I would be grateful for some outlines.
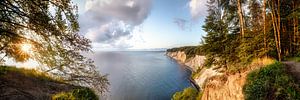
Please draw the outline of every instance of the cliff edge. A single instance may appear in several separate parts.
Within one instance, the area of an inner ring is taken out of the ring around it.
[[[187,58],[187,55],[182,51],[177,51],[175,52],[167,52],[166,55],[191,68],[194,74],[193,79],[194,79],[196,84],[201,88],[201,95],[198,95],[198,98],[201,98],[201,100],[244,100],[243,89],[244,84],[245,84],[248,73],[263,66],[273,63],[273,60],[262,58],[264,59],[259,59],[255,60],[251,63],[247,69],[244,69],[238,73],[232,73],[224,72],[223,69],[218,68],[217,66],[213,66],[209,68],[205,67],[204,66],[205,56],[197,55],[193,57]]]
[[[195,84],[199,86],[201,90],[202,89],[203,89],[204,84],[206,80],[214,76],[221,75],[223,74],[217,70],[216,67],[212,66],[214,67],[208,68],[204,67],[205,56],[197,55],[196,55],[193,57],[187,58],[187,55],[182,51],[177,51],[175,52],[167,52],[166,55],[174,59],[180,63],[185,65],[191,69],[193,73],[196,73],[194,77],[192,77],[195,82]]]

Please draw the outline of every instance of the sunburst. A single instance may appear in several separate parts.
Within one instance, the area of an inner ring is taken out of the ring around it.
[[[32,52],[32,44],[26,43],[22,44],[21,43],[21,48],[22,52],[29,54],[33,53]]]

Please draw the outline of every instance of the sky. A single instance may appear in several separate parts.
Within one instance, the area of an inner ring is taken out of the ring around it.
[[[94,51],[103,50],[131,50],[138,49],[136,50],[159,48],[168,48],[194,45],[198,45],[202,38],[206,33],[201,29],[206,15],[206,0],[72,0],[72,2],[78,6],[79,21],[80,27],[80,34],[91,40]],[[8,59],[6,64],[20,67],[33,68],[39,64],[35,61],[33,59],[23,63],[21,62],[16,62],[12,59]]]
[[[163,48],[168,48],[191,45],[198,45],[202,38],[206,33],[202,30],[202,26],[206,15],[206,0],[72,0],[74,4],[78,6],[79,21],[80,27],[80,31],[79,33],[92,41],[93,50],[121,50],[140,49]]]

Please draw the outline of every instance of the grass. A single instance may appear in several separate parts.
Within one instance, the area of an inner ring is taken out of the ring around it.
[[[45,81],[52,81],[61,82],[65,82],[60,78],[56,78],[46,73],[33,69],[18,68],[11,66],[0,66],[0,75],[3,75],[9,72],[15,72],[23,74],[28,77],[32,77]]]
[[[291,61],[300,62],[300,57],[290,57],[292,58],[287,58],[288,61]]]
[[[256,64],[268,65],[272,64],[276,62],[274,59],[267,57],[263,57],[261,58],[256,58],[252,60],[251,65],[258,65]]]
[[[14,86],[13,88],[21,89],[24,87],[34,87],[31,89],[34,89],[39,88],[36,90],[45,89],[49,91],[53,91],[50,93],[50,98],[52,98],[52,100],[98,100],[98,96],[96,95],[94,91],[89,88],[85,87],[77,86],[72,85],[65,82],[61,79],[59,78],[55,78],[52,76],[46,73],[33,69],[18,68],[10,66],[0,66],[0,81],[2,81],[1,78],[4,78],[14,74],[13,79],[9,78],[8,78],[5,80],[9,82],[12,80],[16,78],[20,78],[24,79],[21,83],[18,79],[18,82],[23,85]],[[37,79],[38,81],[33,82],[38,84],[36,85],[40,85],[42,86],[31,85],[33,84],[28,84],[28,82],[22,82],[25,81],[33,81],[29,79]],[[63,89],[51,89],[54,88],[52,87],[57,88],[61,87]],[[67,86],[71,87],[68,90]],[[37,95],[38,93],[36,94],[31,94],[33,95]],[[18,84],[13,82],[12,82],[14,84]],[[62,84],[66,86],[61,86]],[[58,94],[53,94],[53,93],[57,93]],[[33,91],[35,90],[31,90],[29,91]]]
[[[274,64],[268,65],[265,67],[254,71],[248,74],[247,79],[247,81],[243,88],[243,92],[246,100],[268,100],[266,99],[273,100],[299,100],[300,98],[300,89],[298,85],[292,77],[292,76],[288,74],[283,64],[279,62],[275,62]]]
[[[52,96],[52,100],[99,100],[97,95],[95,95],[94,91],[90,90],[92,89],[86,88],[77,88],[79,89],[75,89],[69,92],[63,92],[56,94]]]
[[[240,63],[238,62],[232,65],[229,65],[229,67],[226,71],[230,73],[235,73],[246,70],[259,68],[263,66],[269,65],[275,63],[276,60],[272,58],[268,57],[264,57],[260,58],[255,58],[251,60],[252,61],[246,64]]]

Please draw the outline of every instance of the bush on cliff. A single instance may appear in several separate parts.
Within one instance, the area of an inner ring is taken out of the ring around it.
[[[261,69],[251,72],[247,77],[247,81],[245,85],[244,84],[243,92],[246,100],[268,100],[266,99],[273,100],[299,100],[300,98],[300,90],[299,86],[295,83],[294,79],[289,75],[285,69],[283,64],[279,62],[274,62],[276,63],[267,66]]]
[[[189,88],[185,88],[184,91],[178,92],[177,92],[173,95],[172,100],[196,100],[197,94],[198,96],[198,92],[195,88],[191,87],[187,87]]]
[[[69,92],[63,92],[56,94],[52,96],[52,100],[98,100],[98,97],[91,89],[87,88],[78,88],[80,89],[75,89]]]

